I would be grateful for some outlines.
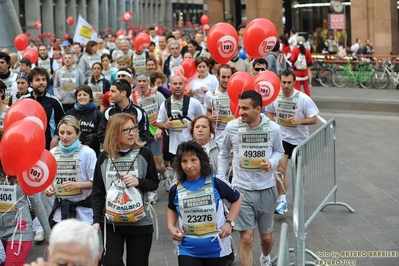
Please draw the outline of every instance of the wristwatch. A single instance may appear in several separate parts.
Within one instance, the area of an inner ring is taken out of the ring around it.
[[[232,228],[233,226],[233,229],[236,223],[235,222],[230,220],[226,220],[226,223],[230,224]]]

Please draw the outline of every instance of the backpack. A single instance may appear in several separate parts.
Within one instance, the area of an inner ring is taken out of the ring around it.
[[[297,70],[306,70],[307,68],[306,58],[304,54],[300,53],[297,58],[297,59],[294,64]]]
[[[171,111],[171,98],[167,98],[165,101],[165,109],[167,113],[168,118],[171,117],[172,117],[172,119],[173,120],[182,120],[185,118],[190,121],[192,121],[188,116],[187,118],[189,104],[190,100],[190,97],[186,95],[184,95],[183,102],[183,113],[182,117],[176,118],[173,117],[172,116]]]

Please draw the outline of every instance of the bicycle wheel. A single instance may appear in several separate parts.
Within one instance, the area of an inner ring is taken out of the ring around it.
[[[376,72],[370,65],[366,65],[361,69],[359,71],[359,82],[362,88],[368,89],[372,88],[371,78]]]
[[[322,68],[319,73],[319,81],[322,86],[327,87],[331,87],[333,84],[333,73],[332,69],[326,68]]]
[[[387,71],[376,71],[373,75],[372,73],[371,80],[372,86],[376,89],[383,89],[387,87],[389,83],[389,77],[388,73],[385,72]]]
[[[348,85],[350,80],[350,76],[348,70],[344,68],[343,69],[339,68],[337,68],[333,73],[333,78],[332,80],[334,85],[338,87],[344,87]]]

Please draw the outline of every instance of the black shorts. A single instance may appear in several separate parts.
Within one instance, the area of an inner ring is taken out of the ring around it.
[[[285,141],[282,141],[283,147],[285,151],[284,154],[288,155],[288,157],[290,160],[293,152],[293,151],[297,145],[294,145],[289,143]]]
[[[167,161],[171,161],[175,155],[170,153],[169,150],[169,136],[166,134],[164,134],[163,137],[163,160]]]

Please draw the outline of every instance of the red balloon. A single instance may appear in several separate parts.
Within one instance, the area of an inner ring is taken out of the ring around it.
[[[22,120],[15,124],[7,130],[4,133],[0,146],[0,154],[3,167],[7,175],[14,176],[19,174],[29,169],[40,157],[45,147],[46,142],[44,132],[39,125],[32,121],[28,120]]]
[[[202,15],[200,19],[201,23],[204,25],[209,23],[209,17],[206,15]]]
[[[272,51],[277,41],[277,32],[276,28],[273,23],[269,20],[264,18],[257,18],[249,23],[246,27],[243,36],[243,42],[245,49],[247,53],[250,57],[255,58],[265,57],[268,53]]]
[[[257,91],[262,97],[262,103],[263,107],[265,107],[274,101],[277,97],[280,91],[280,80],[277,75],[273,72],[268,70],[260,72],[254,77],[255,91]]]
[[[227,23],[222,22],[214,25],[210,30],[207,37],[208,48],[211,55],[213,59],[217,62],[221,64],[225,64],[229,62],[234,56],[238,48],[238,36],[237,32],[233,26]]]
[[[19,184],[22,190],[26,195],[30,195],[38,193],[45,190],[48,186],[52,184],[56,175],[57,167],[56,159],[54,157],[48,150],[44,150],[41,155],[39,160],[31,166],[28,170],[23,172],[17,176]]]
[[[46,34],[47,38],[51,38],[51,33],[49,32]]]
[[[74,18],[71,16],[70,16],[66,19],[68,20],[66,20],[68,25],[71,26],[74,24]]]
[[[122,17],[123,22],[128,22],[131,18],[132,17],[130,13],[131,12],[125,12],[122,16]]]
[[[29,42],[29,41],[28,37],[24,34],[20,34],[16,36],[14,40],[14,45],[18,51],[22,51],[28,46]]]
[[[126,31],[125,33],[125,30],[121,29],[116,32],[116,37],[118,37],[122,35],[125,35]]]
[[[208,24],[204,24],[206,25],[203,25],[203,29],[204,31],[208,31],[210,27]]]
[[[40,30],[40,29],[42,25],[40,21],[35,21],[34,26],[34,27],[36,30]]]
[[[197,70],[197,68],[193,59],[189,58],[187,58],[183,60],[180,65],[180,70],[184,76],[185,77],[188,79],[194,76]]]
[[[36,101],[32,99],[23,99],[12,104],[12,105],[8,110],[5,116],[3,126],[4,130],[7,131],[13,124],[26,118],[29,118],[29,120],[34,120],[45,132],[47,125],[47,118],[46,113],[44,109],[41,104]]]
[[[236,104],[231,101],[230,102],[230,110],[232,115],[236,118],[240,117],[240,112],[238,111],[240,111],[237,104]]]
[[[24,52],[22,57],[25,58],[27,58],[33,63],[37,62],[39,56],[38,51],[34,48],[30,48],[28,49]]]
[[[28,31],[24,33],[26,34],[25,35],[29,37],[30,37],[31,33]]]
[[[65,35],[64,33],[64,40],[68,40],[69,36],[70,35],[66,33]]]
[[[147,33],[141,32],[134,38],[134,50],[139,51],[141,51],[148,47],[150,43],[151,42],[150,37]]]
[[[238,71],[231,76],[227,83],[228,93],[231,102],[232,102],[236,105],[238,105],[238,100],[239,95],[248,90],[254,90],[255,87],[253,77],[248,73],[244,71]]]

